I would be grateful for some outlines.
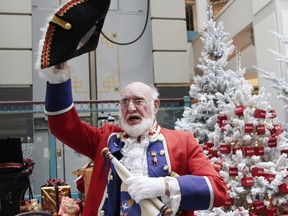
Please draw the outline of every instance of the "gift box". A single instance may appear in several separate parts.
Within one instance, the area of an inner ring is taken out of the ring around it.
[[[243,152],[244,156],[251,156],[255,155],[255,149],[254,148],[256,147],[250,146],[249,147],[245,147],[243,148]]]
[[[228,120],[228,119],[227,115],[219,114],[218,116],[218,120],[222,122],[223,121]]]
[[[288,192],[288,183],[286,182],[284,183],[283,183],[280,185],[279,185],[278,189],[279,187],[279,193],[282,194],[287,194]]]
[[[288,157],[288,149],[283,149],[285,150],[281,150],[280,153],[283,154],[287,154]]]
[[[42,208],[43,211],[47,211],[52,214],[57,214],[58,213],[61,201],[63,196],[71,197],[71,191],[70,186],[61,181],[56,181],[52,180],[48,180],[48,183],[45,185],[41,187]]]
[[[87,197],[87,195],[89,188],[91,179],[92,173],[93,168],[88,168],[84,170],[84,182],[85,194]]]
[[[222,168],[222,163],[218,161],[214,162],[213,166],[216,171],[219,172]]]
[[[214,150],[209,150],[208,153],[208,158],[210,159],[214,157],[218,157],[218,151]]]
[[[253,202],[253,211],[257,214],[261,213],[265,211],[265,206],[263,201],[257,201]]]
[[[264,124],[260,124],[256,126],[256,132],[258,135],[265,134],[266,129]]]
[[[254,186],[254,181],[253,177],[243,177],[241,180],[241,185],[244,187],[250,187]]]
[[[252,167],[252,171],[251,169],[252,175],[254,177],[263,176],[264,172],[264,168],[254,167]]]
[[[277,147],[277,137],[269,137],[268,142],[268,146],[271,148]]]
[[[254,151],[256,156],[263,156],[264,154],[264,147],[262,146],[257,146],[259,147],[254,147]]]
[[[224,206],[229,207],[233,206],[234,204],[234,199],[230,197],[227,197],[226,201],[224,205]]]
[[[243,115],[245,108],[245,106],[243,105],[239,105],[237,106],[236,107],[235,114],[240,117],[241,116]]]
[[[244,128],[244,132],[247,133],[252,133],[254,130],[254,125],[251,123],[245,123]]]
[[[238,168],[236,167],[229,167],[229,176],[233,177],[238,176]]]
[[[77,189],[82,193],[87,194],[89,187],[92,174],[92,172],[94,164],[93,162],[90,162],[86,164],[81,168],[76,170],[74,170],[71,172],[73,173],[71,174],[79,176],[73,181],[76,182]]]
[[[267,208],[266,210],[266,214],[264,215],[269,216],[277,216],[277,209],[275,208]]]
[[[275,179],[276,175],[274,174],[264,173],[262,176],[270,183],[271,182]]]
[[[209,150],[215,145],[211,142],[204,142],[203,146],[203,150]]]
[[[254,113],[254,117],[257,118],[265,119],[266,117],[266,111],[265,110],[257,109],[256,109]]]
[[[271,129],[271,133],[273,136],[277,136],[283,132],[284,132],[284,130],[280,124],[273,124],[273,129]]]
[[[220,147],[220,153],[225,154],[229,154],[231,150],[231,148],[229,144],[221,144]]]
[[[276,118],[277,117],[276,112],[275,110],[271,110],[269,111],[270,115],[270,118]]]

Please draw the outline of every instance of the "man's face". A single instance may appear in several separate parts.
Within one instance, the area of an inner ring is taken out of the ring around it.
[[[130,85],[124,89],[122,93],[122,98],[121,100],[127,103],[128,101],[128,104],[120,104],[121,111],[123,119],[130,126],[139,124],[143,121],[142,120],[146,118],[150,118],[154,117],[153,105],[153,101],[152,101],[150,92],[146,89],[140,88],[136,88],[138,87],[134,85],[130,86]]]
[[[134,136],[140,135],[151,127],[155,119],[155,106],[158,100],[152,100],[151,95],[151,89],[147,86],[140,83],[132,83],[125,87],[122,92],[122,98],[120,104],[120,121],[123,128],[129,135]]]

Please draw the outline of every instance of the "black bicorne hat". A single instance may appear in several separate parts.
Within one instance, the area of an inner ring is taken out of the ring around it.
[[[96,49],[104,22],[107,13],[110,5],[110,0],[70,0],[56,12],[49,22],[44,41],[41,54],[41,70],[61,63],[78,56]]]

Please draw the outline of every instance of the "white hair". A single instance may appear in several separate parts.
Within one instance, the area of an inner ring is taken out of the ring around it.
[[[154,86],[150,86],[151,88],[151,98],[154,100],[159,98],[159,93],[158,89]]]

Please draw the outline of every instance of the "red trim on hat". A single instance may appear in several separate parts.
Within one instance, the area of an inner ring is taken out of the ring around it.
[[[57,15],[62,16],[70,9],[73,7],[77,5],[85,2],[89,0],[71,0],[71,1],[64,5],[57,13]]]
[[[49,63],[50,57],[49,59],[50,55],[51,43],[53,34],[55,30],[55,26],[50,25],[47,30],[47,31],[44,44],[42,54],[42,68],[45,68],[49,66],[51,64]]]
[[[19,163],[15,163],[12,162],[8,163],[0,163],[0,168],[19,168],[23,167],[23,164]]]

